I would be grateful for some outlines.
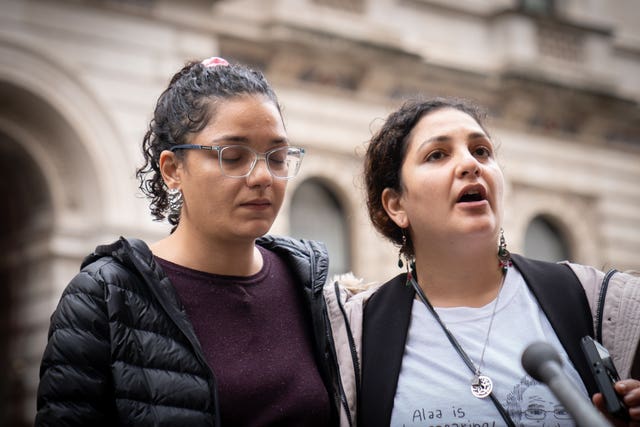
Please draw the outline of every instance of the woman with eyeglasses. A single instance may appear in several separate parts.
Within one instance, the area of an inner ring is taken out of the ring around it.
[[[169,236],[148,246],[141,240],[122,238],[112,244],[98,247],[83,263],[81,271],[68,285],[51,320],[48,343],[42,360],[37,406],[36,426],[296,426],[326,426],[350,423],[344,389],[337,370],[337,351],[333,343],[323,290],[329,261],[323,244],[266,235],[283,203],[287,182],[297,175],[305,150],[290,145],[276,95],[261,73],[217,57],[187,64],[174,77],[160,97],[142,147],[145,163],[137,172],[141,189],[151,200],[151,212],[158,221],[166,218],[173,227]]]

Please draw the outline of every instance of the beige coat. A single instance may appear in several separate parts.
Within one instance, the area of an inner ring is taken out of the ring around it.
[[[635,357],[634,375],[640,374],[640,354],[636,354],[640,336],[640,276],[624,273],[616,273],[610,279],[605,299],[602,329],[602,343],[609,351],[621,378],[630,378]],[[592,267],[576,264],[568,263],[584,287],[594,320],[594,329],[595,326],[597,306],[602,283],[605,273]]]
[[[355,426],[358,385],[360,376],[361,344],[363,325],[363,310],[367,300],[382,284],[363,284],[350,273],[336,278],[325,286],[324,293],[340,369],[340,374],[346,402],[341,409],[341,426]],[[622,379],[629,378],[632,371],[636,376],[640,371],[640,354],[636,354],[640,339],[640,276],[625,273],[616,273],[610,280],[605,300],[602,331],[603,338],[602,343],[609,351]],[[600,290],[605,273],[591,267],[577,264],[568,263],[584,287],[594,320],[595,329],[596,314]]]

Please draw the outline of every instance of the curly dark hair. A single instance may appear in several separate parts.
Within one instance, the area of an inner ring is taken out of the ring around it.
[[[168,86],[158,99],[153,116],[143,140],[142,147],[144,163],[136,172],[140,190],[151,200],[150,205],[151,212],[155,220],[161,221],[167,218],[169,223],[175,227],[179,221],[179,213],[168,213],[168,194],[159,167],[159,159],[162,151],[169,150],[172,146],[187,143],[191,135],[202,130],[215,115],[217,106],[215,100],[233,98],[244,95],[263,95],[273,102],[281,114],[281,109],[274,91],[262,73],[240,64],[206,66],[197,60],[188,63],[173,76]]]
[[[485,111],[478,106],[468,100],[451,98],[440,98],[424,99],[420,98],[406,101],[401,107],[390,114],[386,119],[380,130],[375,133],[368,145],[364,162],[364,175],[368,213],[374,226],[381,234],[400,247],[400,253],[411,258],[414,254],[413,242],[409,233],[404,234],[402,229],[389,217],[382,204],[382,193],[384,189],[391,188],[401,194],[404,186],[401,181],[401,171],[408,145],[408,136],[421,118],[435,111],[447,108],[459,110],[469,115],[487,132],[483,123],[486,116]],[[403,245],[403,233],[406,241]]]

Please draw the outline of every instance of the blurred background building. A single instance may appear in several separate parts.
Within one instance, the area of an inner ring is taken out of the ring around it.
[[[0,210],[0,349],[0,425],[32,425],[40,357],[45,344],[49,318],[67,282],[77,272],[82,258],[97,245],[127,235],[153,241],[168,233],[169,226],[153,222],[133,176],[141,158],[139,147],[158,96],[185,61],[217,55],[262,69],[278,91],[291,139],[308,150],[300,177],[290,183],[286,201],[272,232],[324,240],[330,248],[332,272],[353,271],[367,281],[380,280],[398,272],[396,249],[373,230],[366,215],[360,172],[365,143],[384,117],[405,98],[418,94],[468,97],[486,106],[493,117],[488,126],[500,144],[499,156],[508,182],[505,231],[510,250],[543,259],[569,259],[603,268],[640,268],[640,3],[636,0],[233,0],[0,0],[0,193],[6,197]]]

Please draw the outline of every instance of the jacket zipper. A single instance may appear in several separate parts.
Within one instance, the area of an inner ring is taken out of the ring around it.
[[[323,286],[316,287],[316,261],[315,252],[309,242],[305,242],[305,247],[308,253],[310,272],[310,285],[312,298],[316,297],[320,298],[321,304],[323,321],[324,337],[327,341],[333,358],[333,364],[331,360],[327,360],[328,375],[331,376],[331,371],[337,371],[336,379],[339,390],[337,390],[339,402],[345,409],[349,424],[349,426],[353,426],[353,422],[346,398],[343,385],[339,373],[339,367],[337,361],[337,356],[334,343],[332,339],[328,314],[324,297],[322,293]],[[285,242],[279,242],[280,247],[285,247],[293,251],[298,251],[298,247],[292,245]],[[340,417],[340,409],[338,404],[338,412],[337,416]]]
[[[337,370],[336,380],[339,387],[339,401],[345,409],[349,424],[349,426],[353,426],[351,416],[340,375],[336,350],[331,334],[330,323],[324,298],[321,292],[322,288],[316,290],[315,282],[316,276],[315,271],[315,266],[316,260],[313,249],[307,241],[306,246],[309,253],[310,271],[310,282],[312,289],[312,294],[314,295],[318,292],[322,302],[322,310],[325,333],[325,338],[329,344],[334,363],[329,362],[329,369],[333,364],[335,372]],[[338,420],[341,414],[338,411]]]
[[[177,310],[178,308],[167,301],[163,291],[152,283],[149,277],[145,274],[143,269],[138,266],[138,262],[147,267],[155,273],[151,266],[138,259],[132,248],[130,252],[125,249],[123,258],[126,257],[136,270],[140,272],[153,294],[157,297],[160,304],[169,317],[187,339],[191,345],[197,358],[209,373],[212,381],[212,387],[214,414],[214,426],[217,427],[221,425],[219,405],[219,399],[217,387],[217,380],[212,369],[207,363],[201,348],[198,343],[197,338],[191,336],[183,326],[179,319],[175,318],[172,312],[168,307],[170,305]]]
[[[349,424],[349,426],[353,426],[353,423],[347,400],[345,394],[344,389],[339,371],[339,367],[337,361],[337,354],[330,330],[330,326],[325,328],[326,334],[326,338],[330,348],[332,356],[335,362],[334,364],[337,371],[336,380],[338,384],[339,388],[339,399],[341,403],[345,410]],[[323,305],[323,314],[325,326],[330,324],[325,302]]]
[[[343,316],[345,322],[347,335],[351,354],[352,361],[354,366],[355,377],[356,383],[356,396],[360,396],[360,371],[359,360],[353,337],[350,326],[344,306],[340,297],[340,292],[338,282],[334,282],[334,289],[337,299],[339,307]]]
[[[603,321],[604,309],[605,300],[609,282],[611,278],[617,271],[616,269],[610,269],[605,275],[603,279],[599,294],[596,315],[596,340],[602,344],[602,325]]]

